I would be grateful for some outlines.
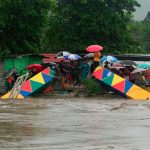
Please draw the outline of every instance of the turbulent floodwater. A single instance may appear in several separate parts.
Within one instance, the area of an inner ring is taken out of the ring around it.
[[[113,150],[111,149],[120,150],[150,150],[150,102],[144,102],[130,101],[122,99],[113,99],[87,98],[45,98],[41,99],[39,98],[37,99],[29,99],[22,101],[0,101],[0,150],[69,150]]]

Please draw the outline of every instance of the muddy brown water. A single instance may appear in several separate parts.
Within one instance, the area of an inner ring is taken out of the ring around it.
[[[0,101],[0,150],[69,150],[113,150],[111,149],[120,150],[150,150],[150,102],[142,101],[133,101],[122,99],[89,98],[65,98],[39,98],[29,99],[18,101]]]

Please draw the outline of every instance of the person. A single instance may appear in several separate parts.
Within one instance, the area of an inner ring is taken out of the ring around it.
[[[61,79],[61,87],[63,88],[65,85],[66,75],[65,68],[65,64],[63,60],[61,60],[58,65],[59,71],[59,75]]]
[[[7,89],[6,90],[8,91],[12,89],[14,84],[14,79],[12,75],[7,78],[6,79],[7,85]]]
[[[94,69],[92,69],[93,65],[93,61],[90,57],[88,60],[87,58],[87,63],[89,67],[88,73],[88,77],[91,78],[92,76],[92,72],[93,74]]]
[[[109,69],[109,62],[107,60],[104,64],[104,68]]]
[[[142,72],[138,73],[137,77],[136,75],[135,84],[136,84],[140,86],[146,85],[147,83],[146,79],[145,78],[145,72]]]
[[[12,75],[12,76],[14,80],[14,83],[16,81],[19,76],[19,75],[16,68],[15,67]]]
[[[83,61],[80,66],[79,68],[81,69],[81,80],[85,80],[87,78],[89,71],[89,65],[88,65],[87,61]]]
[[[80,66],[78,61],[74,62],[71,62],[72,72],[75,84],[74,82],[74,86],[80,86],[80,70],[79,66]]]
[[[127,80],[129,80],[130,73],[128,69],[128,67],[125,67],[124,71],[123,72],[123,77]]]
[[[99,52],[95,52],[94,55],[94,60],[93,64],[94,66],[94,70],[99,66],[100,56],[101,58],[101,53]]]
[[[73,79],[72,70],[72,66],[71,68],[70,64],[67,64],[64,70],[65,70],[66,78],[66,82],[70,87],[73,83]]]
[[[150,85],[150,69],[146,70],[145,74],[145,78],[146,78],[148,84]]]
[[[95,70],[94,63],[92,63],[90,69],[90,73],[91,75],[94,71]]]

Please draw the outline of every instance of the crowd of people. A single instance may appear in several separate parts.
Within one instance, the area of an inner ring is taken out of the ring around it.
[[[145,72],[141,72],[137,74],[132,74],[132,72],[135,68],[131,65],[125,66],[121,68],[116,68],[112,67],[113,65],[114,64],[110,61],[106,61],[102,63],[101,64],[100,59],[102,56],[100,52],[95,52],[93,58],[85,58],[68,62],[63,61],[63,60],[58,63],[50,63],[47,65],[43,64],[41,68],[37,70],[36,67],[32,69],[32,70],[25,66],[25,67],[19,74],[15,68],[14,69],[13,73],[6,79],[7,85],[7,90],[10,90],[13,86],[18,77],[24,74],[29,73],[29,78],[30,78],[40,72],[44,69],[49,66],[56,71],[56,76],[59,76],[61,80],[62,84],[62,85],[67,84],[69,86],[78,86],[82,85],[82,81],[86,80],[88,78],[92,78],[92,74],[96,67],[100,65],[101,66],[109,70],[110,70],[116,74],[136,84],[141,86],[142,85],[150,84],[150,74]]]
[[[83,81],[92,73],[90,69],[91,64],[91,60],[89,59],[85,60],[71,61],[69,62],[71,63],[67,63],[62,61],[58,64],[57,69],[57,75],[61,77],[63,85],[65,83],[69,85],[70,86],[80,86],[82,81]]]
[[[120,68],[116,68],[110,67],[114,64],[106,61],[104,67],[118,75],[124,78],[137,85],[142,86],[150,84],[150,76],[148,72],[146,71],[144,71],[132,74],[132,73],[136,68],[133,67],[133,65],[125,65],[124,67]]]

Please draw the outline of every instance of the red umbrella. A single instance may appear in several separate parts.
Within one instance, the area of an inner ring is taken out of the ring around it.
[[[36,74],[42,71],[44,68],[42,65],[38,64],[32,64],[28,66],[27,69]]]
[[[98,52],[103,50],[103,47],[99,45],[90,45],[92,46],[88,46],[86,49],[87,52]]]

